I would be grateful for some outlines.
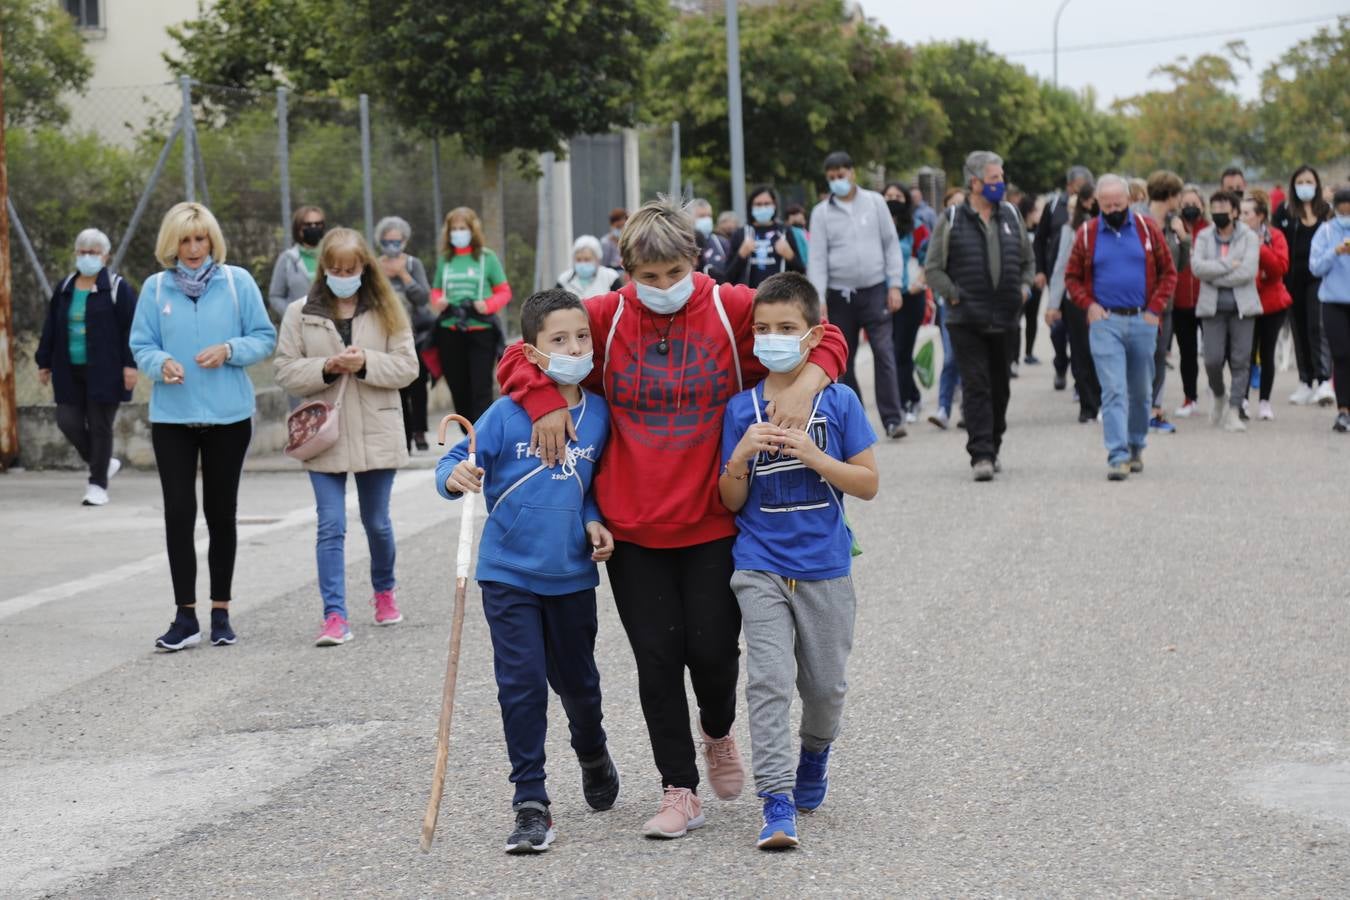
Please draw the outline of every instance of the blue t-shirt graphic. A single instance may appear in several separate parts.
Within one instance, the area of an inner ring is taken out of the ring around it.
[[[776,453],[761,453],[752,463],[748,499],[736,518],[740,530],[732,552],[737,570],[765,571],[800,580],[825,580],[850,574],[852,539],[843,517],[842,496],[819,475],[794,458]],[[807,430],[819,448],[832,457],[844,461],[873,445],[878,440],[855,393],[844,385],[832,384],[819,395]],[[725,466],[738,442],[752,424],[764,419],[762,386],[736,394],[728,403],[723,425],[722,460]]]

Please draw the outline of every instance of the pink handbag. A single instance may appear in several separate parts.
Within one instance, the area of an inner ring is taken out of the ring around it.
[[[348,376],[344,375],[341,380],[336,403],[332,404],[322,400],[313,400],[303,403],[290,413],[287,418],[288,441],[284,451],[285,455],[300,461],[309,460],[334,446],[340,435],[340,412]]]

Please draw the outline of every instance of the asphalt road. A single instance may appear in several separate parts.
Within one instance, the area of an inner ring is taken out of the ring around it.
[[[1191,420],[1151,443],[1144,475],[1108,484],[1098,427],[1078,425],[1068,394],[1052,392],[1048,364],[1015,381],[1003,473],[992,485],[971,482],[960,431],[941,433],[921,421],[907,438],[881,445],[882,494],[849,510],[865,551],[854,568],[861,603],[849,698],[826,806],[801,822],[802,848],[774,855],[754,850],[760,810],[749,789],[737,802],[707,801],[708,826],[676,842],[648,842],[637,833],[661,794],[638,705],[633,660],[602,579],[599,653],[611,746],[625,783],[615,810],[587,811],[558,705],[552,705],[550,782],[559,837],[550,853],[530,859],[503,855],[510,796],[485,623],[471,591],[445,801],[436,846],[425,856],[416,845],[430,778],[453,581],[457,510],[434,496],[427,471],[404,472],[394,498],[404,625],[380,630],[370,625],[363,539],[353,516],[349,581],[357,640],[337,649],[310,646],[319,624],[307,482],[297,472],[249,473],[246,483],[236,646],[156,656],[149,647],[171,615],[153,475],[121,475],[106,510],[80,510],[71,475],[0,476],[0,530],[8,535],[0,591],[0,896],[124,897],[743,896],[1350,896],[1350,572],[1342,559],[1350,516],[1350,438],[1331,434],[1327,411],[1288,407],[1289,376],[1277,381],[1278,420],[1232,436]],[[743,715],[736,730],[749,757]]]

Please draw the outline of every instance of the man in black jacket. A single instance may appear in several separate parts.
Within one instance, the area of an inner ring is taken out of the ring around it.
[[[1046,204],[1035,230],[1033,245],[1036,268],[1035,283],[1038,289],[1045,290],[1057,260],[1061,230],[1069,218],[1068,199],[1076,194],[1080,187],[1094,182],[1093,173],[1085,166],[1075,165],[1068,170],[1066,177],[1066,190],[1057,192]],[[1055,390],[1063,390],[1066,386],[1066,375],[1070,366],[1066,323],[1061,319],[1052,325],[1050,331],[1054,352]]]
[[[948,302],[947,325],[963,384],[963,408],[968,438],[967,447],[976,481],[990,481],[999,467],[998,461],[1010,392],[1009,330],[1017,328],[1022,305],[1028,299],[1036,271],[1032,243],[1017,208],[1003,200],[1005,186],[1002,159],[990,151],[976,151],[967,156],[964,168],[968,200],[963,206],[949,208],[938,219],[936,231],[930,240],[925,269],[928,285]]]

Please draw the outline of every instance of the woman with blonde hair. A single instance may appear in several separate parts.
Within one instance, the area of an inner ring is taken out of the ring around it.
[[[245,369],[269,357],[277,337],[258,287],[246,269],[225,265],[227,246],[214,215],[199,203],[186,202],[175,205],[163,218],[156,244],[156,257],[165,270],[145,280],[128,341],[138,368],[153,381],[149,411],[153,447],[163,493],[168,557],[177,613],[169,630],[156,641],[156,648],[178,651],[201,642],[195,607],[197,565],[194,542],[197,505],[195,485],[199,462],[202,474],[202,504],[208,526],[212,645],[228,645],[236,642],[228,614],[237,542],[235,517],[239,482],[252,431],[256,395]]]
[[[493,401],[495,384],[494,369],[504,342],[504,331],[498,314],[511,300],[511,290],[497,255],[485,246],[481,222],[472,208],[460,207],[450,211],[445,218],[440,241],[440,258],[433,284],[433,302],[442,305],[435,331],[435,341],[444,377],[451,392],[456,412],[475,422]]]
[[[304,462],[314,490],[318,518],[316,552],[320,592],[324,607],[324,624],[315,645],[334,646],[351,640],[345,596],[346,474],[354,474],[363,526],[369,543],[375,625],[392,625],[403,620],[395,597],[395,540],[389,513],[389,499],[396,469],[408,461],[399,391],[418,376],[418,364],[410,322],[403,305],[360,233],[341,227],[326,234],[318,249],[318,272],[307,297],[290,304],[283,319],[275,363],[278,383],[290,393],[306,400],[319,399],[338,407],[339,436],[333,446]]]

